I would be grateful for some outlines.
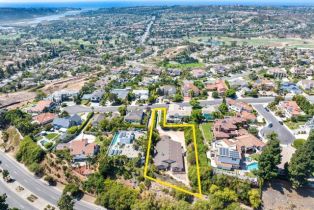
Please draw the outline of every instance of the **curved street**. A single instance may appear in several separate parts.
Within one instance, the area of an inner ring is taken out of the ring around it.
[[[2,162],[1,167],[8,170],[13,179],[14,179],[20,183],[26,188],[34,194],[39,197],[56,206],[59,199],[62,193],[60,190],[55,187],[50,186],[29,172],[25,166],[15,160],[11,157],[10,157],[2,151],[0,151],[0,159]],[[18,198],[16,193],[6,187],[4,183],[0,182],[0,192],[8,195],[7,199],[9,204],[13,206],[24,210],[28,210],[30,206],[26,204],[28,202],[20,202],[21,198]],[[91,203],[85,201],[81,200],[75,202],[75,210],[102,210],[106,208],[104,208]],[[18,203],[24,207],[15,206]],[[30,210],[34,209],[32,204]]]

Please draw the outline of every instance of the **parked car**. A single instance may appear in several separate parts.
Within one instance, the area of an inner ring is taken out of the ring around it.
[[[271,124],[270,122],[268,125],[269,128],[272,128],[273,126],[272,122]]]
[[[283,125],[283,122],[281,121],[279,121],[279,124]]]
[[[269,110],[266,106],[265,109],[268,113],[269,111]]]

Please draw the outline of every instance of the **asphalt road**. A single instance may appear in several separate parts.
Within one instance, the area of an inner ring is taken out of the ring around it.
[[[9,204],[9,207],[12,208],[14,207],[23,210],[34,210],[34,207],[31,205],[26,201],[20,197],[13,191],[7,187],[7,184],[1,181],[0,182],[0,194],[6,194],[7,196],[6,203]]]
[[[102,113],[118,111],[119,107],[119,106],[106,106],[95,107],[93,108],[85,106],[79,105],[75,105],[73,106],[65,107],[64,110],[66,111],[70,114],[74,114],[82,112],[89,112],[93,111]],[[258,98],[240,98],[236,100],[241,101],[252,104],[259,103],[257,104],[264,103],[268,103],[273,101],[275,97],[262,97]],[[143,106],[137,105],[130,105],[128,106],[128,110],[134,110],[140,108],[148,108],[167,107],[170,105],[166,104],[154,104],[152,105],[141,105]],[[211,100],[199,100],[201,106],[216,105],[220,104],[222,101],[222,99],[213,99]],[[189,102],[183,102],[179,103],[176,103],[182,106],[189,105]],[[292,98],[287,98],[285,99],[289,100]]]
[[[278,139],[280,140],[281,144],[291,144],[295,138],[293,134],[283,125],[281,125],[276,117],[270,112],[266,111],[262,104],[253,104],[253,106],[258,112],[260,114],[264,117],[267,123],[267,125],[270,123],[274,124],[273,125],[273,127],[269,128],[268,126],[264,127],[261,131],[261,133],[265,138],[269,133],[274,132],[278,134]]]
[[[33,175],[21,164],[6,154],[0,150],[0,159],[2,162],[1,166],[5,169],[9,170],[11,177],[13,178],[23,185],[23,186],[36,195],[56,206],[59,199],[62,193],[62,192],[55,188],[50,186],[38,178]],[[106,209],[101,207],[85,201],[75,201],[75,210],[101,210]],[[13,194],[10,190],[1,186],[1,192],[3,191],[9,195],[10,195],[10,199],[7,201],[14,202],[19,202],[19,198]],[[21,208],[22,210],[27,209],[25,208]],[[13,206],[16,203],[12,203]],[[23,205],[23,202],[20,204]],[[14,206],[17,207],[19,206]]]

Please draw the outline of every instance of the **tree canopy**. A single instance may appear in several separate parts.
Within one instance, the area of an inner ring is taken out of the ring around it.
[[[312,131],[309,136],[307,141],[299,148],[298,148],[294,154],[293,154],[288,167],[289,177],[293,187],[298,188],[303,186],[307,183],[307,179],[313,174],[314,170],[314,131]]]
[[[268,136],[269,141],[268,141],[261,154],[259,160],[259,165],[258,174],[261,178],[265,180],[269,180],[276,177],[278,174],[278,169],[277,165],[281,163],[281,152],[280,143],[277,137],[277,134],[273,133],[272,134]]]

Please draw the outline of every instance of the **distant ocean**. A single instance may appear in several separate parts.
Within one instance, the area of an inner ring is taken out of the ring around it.
[[[192,6],[201,5],[247,5],[270,6],[314,6],[314,0],[252,0],[213,0],[215,1],[207,0],[209,1],[203,0],[190,1],[184,0],[185,1],[171,0],[159,0],[147,1],[145,0],[139,1],[91,1],[86,0],[85,2],[80,1],[78,2],[48,2],[36,3],[32,2],[28,3],[6,3],[0,2],[0,7],[28,8],[49,7],[58,8],[62,7],[81,8],[100,8],[123,7],[146,6],[162,6],[185,5],[194,5]]]

